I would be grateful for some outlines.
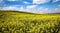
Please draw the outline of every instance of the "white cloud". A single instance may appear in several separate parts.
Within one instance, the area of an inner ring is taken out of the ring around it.
[[[54,12],[55,10],[55,13],[60,13],[60,8],[55,8]]]
[[[25,1],[23,2],[26,4],[31,4],[29,2]]]
[[[20,6],[22,7],[16,7],[20,5],[15,5],[13,6],[9,6],[1,8],[0,10],[16,10],[21,11],[25,11],[24,7]]]
[[[16,10],[17,7],[13,6],[6,6],[8,7],[3,7],[2,10]]]
[[[31,9],[37,7],[37,5],[31,5],[26,7],[29,9]]]
[[[41,14],[44,13],[60,13],[60,8],[51,8],[41,7],[34,12],[39,13]]]
[[[25,11],[24,7],[21,7],[17,9],[20,11]]]
[[[23,6],[19,7],[16,7],[19,5],[14,6],[16,5],[12,6],[9,6],[1,8],[0,10],[15,10],[28,12],[37,13],[41,13],[39,14],[44,13],[60,13],[60,8],[51,8],[41,7],[37,8],[37,5],[26,6],[28,7],[24,8]]]
[[[58,0],[53,0],[53,2],[56,2],[60,0]]]
[[[31,6],[27,6],[26,9],[27,11],[31,12],[35,12],[37,5],[29,5]]]
[[[60,3],[58,6],[60,7]]]
[[[20,1],[18,0],[7,0],[10,1]]]
[[[49,8],[44,7],[40,7],[38,10],[38,11],[35,12],[37,13],[41,13],[39,14],[46,13],[50,13],[50,12]]]
[[[51,0],[33,0],[33,4],[38,4],[47,3]]]
[[[0,0],[0,3],[3,3],[3,0]]]

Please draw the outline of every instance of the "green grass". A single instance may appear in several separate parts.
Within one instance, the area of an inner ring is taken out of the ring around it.
[[[25,12],[11,11],[0,11],[0,33],[60,33],[60,14],[38,14]]]

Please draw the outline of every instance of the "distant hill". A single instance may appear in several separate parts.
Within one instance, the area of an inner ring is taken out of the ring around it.
[[[16,12],[21,13],[32,14],[60,14],[60,13],[36,13],[28,12],[22,11],[10,10],[0,10],[1,13],[1,11],[4,12]]]

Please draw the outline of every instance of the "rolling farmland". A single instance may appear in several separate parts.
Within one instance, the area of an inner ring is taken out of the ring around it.
[[[12,11],[0,11],[0,33],[60,33],[60,14],[37,14],[29,13],[14,11],[16,12]]]

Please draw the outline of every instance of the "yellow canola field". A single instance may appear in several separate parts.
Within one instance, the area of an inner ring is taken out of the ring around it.
[[[26,13],[22,12],[24,13],[20,12],[14,11],[16,12],[12,11],[0,11],[0,33],[60,33],[60,14],[34,14]]]

